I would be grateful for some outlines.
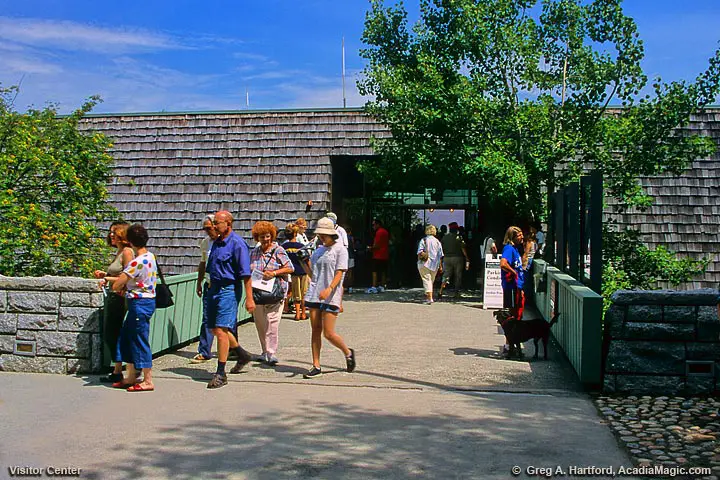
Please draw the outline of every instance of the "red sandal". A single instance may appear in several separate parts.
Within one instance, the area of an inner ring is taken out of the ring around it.
[[[138,383],[133,385],[128,388],[127,389],[128,392],[137,392],[154,391],[154,386],[150,386],[144,385],[142,383]]]

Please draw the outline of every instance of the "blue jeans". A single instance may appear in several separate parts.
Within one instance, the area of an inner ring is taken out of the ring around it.
[[[231,331],[235,331],[237,323],[237,319],[239,303],[242,297],[242,286],[233,284],[223,285],[212,284],[208,291],[207,312],[207,324],[208,328],[227,328]]]
[[[208,296],[209,298],[207,282],[203,284],[202,304],[203,302],[202,322],[199,334],[199,339],[198,354],[202,355],[204,358],[208,359],[212,358],[211,350],[214,336],[211,330],[208,326]]]
[[[122,360],[127,363],[132,364],[139,369],[152,367],[152,353],[149,341],[150,320],[155,310],[155,298],[141,298],[139,299],[128,299],[128,308],[121,332],[119,341]]]

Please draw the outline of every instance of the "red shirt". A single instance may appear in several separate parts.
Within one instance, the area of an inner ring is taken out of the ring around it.
[[[382,227],[378,227],[375,233],[374,242],[374,246],[372,258],[378,260],[389,260],[389,234],[387,230]]]

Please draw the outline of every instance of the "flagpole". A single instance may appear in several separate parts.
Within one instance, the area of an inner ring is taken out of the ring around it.
[[[345,80],[345,52],[344,35],[342,38],[342,86],[343,104],[343,108],[346,108],[346,103]]]

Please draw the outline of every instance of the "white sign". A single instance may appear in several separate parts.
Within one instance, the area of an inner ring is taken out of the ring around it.
[[[500,257],[495,258],[490,254],[486,255],[484,280],[483,299],[483,309],[498,309],[503,307],[503,292],[501,284],[501,280]]]
[[[275,280],[274,276],[268,280],[263,279],[263,272],[257,269],[253,269],[251,276],[251,283],[252,287],[262,291],[271,292],[273,288]]]

